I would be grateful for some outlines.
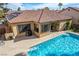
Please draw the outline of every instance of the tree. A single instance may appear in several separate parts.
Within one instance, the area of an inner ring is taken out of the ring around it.
[[[50,10],[48,9],[50,8],[46,7],[43,9]]]
[[[0,7],[3,11],[5,13],[10,9],[8,8],[7,7],[8,3],[0,3]]]
[[[5,13],[9,11],[11,9],[7,8],[3,8],[3,12]]]
[[[58,4],[60,11],[63,4],[61,3]]]
[[[5,8],[8,4],[9,3],[0,3],[0,8]]]
[[[3,10],[0,10],[0,17],[1,19],[4,15],[4,14]]]
[[[0,19],[4,18],[5,14],[9,9],[8,7],[7,9],[7,4],[9,3],[0,3]]]
[[[40,10],[42,9],[38,9],[36,10]]]
[[[3,8],[4,3],[0,3],[0,8]]]
[[[18,7],[17,11],[20,11],[21,9],[22,8]]]

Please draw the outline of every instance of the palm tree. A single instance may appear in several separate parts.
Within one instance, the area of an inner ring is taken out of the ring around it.
[[[61,3],[58,4],[60,11],[63,4]]]
[[[21,11],[21,9],[22,8],[18,7],[17,11]]]

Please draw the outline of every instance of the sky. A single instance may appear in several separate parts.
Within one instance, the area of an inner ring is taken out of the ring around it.
[[[9,8],[15,10],[17,10],[18,6],[19,8],[20,6],[21,10],[31,10],[34,9],[32,10],[40,9],[46,7],[47,7],[52,10],[53,9],[58,10],[59,9],[58,4],[58,3],[10,3],[6,6]],[[75,7],[79,8],[79,3],[63,3],[62,9],[63,8],[71,7]]]

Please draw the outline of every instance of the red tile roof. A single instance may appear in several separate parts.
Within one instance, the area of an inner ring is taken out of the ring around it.
[[[27,10],[22,12],[24,13],[22,13],[18,16],[8,21],[11,23],[14,23],[25,22],[29,21],[42,22],[54,21],[61,20],[71,19],[71,17],[62,15],[63,14],[60,14],[57,12],[56,11],[43,9],[44,10]]]
[[[69,19],[72,17],[61,15],[63,14],[60,14],[57,12],[53,10],[48,11],[50,10],[44,10],[40,20],[39,22],[46,22],[57,21]]]
[[[39,18],[42,11],[41,10],[39,11],[29,10],[24,11],[23,13],[16,17],[10,20],[10,23],[14,23],[21,22],[34,21],[36,21],[37,22]]]
[[[79,10],[75,8],[69,7],[70,8],[66,8],[66,9],[59,12],[61,14],[72,17],[72,20],[73,24],[79,24],[78,20],[79,22]]]
[[[76,11],[77,12],[79,12],[79,11],[78,7],[77,9],[72,7],[67,7],[69,8],[64,9],[58,12],[60,13],[68,9],[72,9]]]

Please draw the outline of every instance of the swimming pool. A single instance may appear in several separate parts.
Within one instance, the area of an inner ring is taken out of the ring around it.
[[[29,52],[28,50],[28,55],[31,56],[79,56],[79,36],[75,34],[69,33],[64,33],[66,34],[62,34],[56,37],[44,42],[32,47],[30,50]]]

